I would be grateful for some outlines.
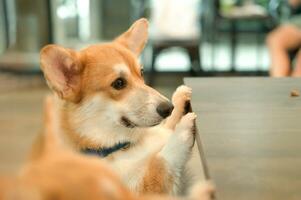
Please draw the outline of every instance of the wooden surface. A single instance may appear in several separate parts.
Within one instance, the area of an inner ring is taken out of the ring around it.
[[[290,97],[291,90],[301,90],[301,79],[242,78],[185,78],[184,83],[193,88],[192,107],[198,116],[197,124],[201,138],[210,174],[217,187],[217,199],[222,200],[261,200],[301,200],[301,97]]]

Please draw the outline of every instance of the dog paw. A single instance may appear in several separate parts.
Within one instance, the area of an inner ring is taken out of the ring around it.
[[[177,88],[172,97],[172,101],[175,108],[183,109],[184,110],[186,102],[187,102],[191,100],[192,90],[192,89],[184,85],[182,85]]]
[[[185,115],[184,115],[180,121],[176,126],[175,133],[179,135],[180,139],[185,143],[191,146],[190,147],[194,146],[193,145],[194,139],[194,128],[195,128],[194,124],[196,117],[197,117],[195,113],[189,113]]]
[[[204,182],[200,182],[193,186],[191,191],[190,192],[190,199],[197,200],[212,200],[214,199],[215,189],[214,185],[210,181],[206,181]]]
[[[188,113],[182,117],[180,121],[176,126],[174,132],[169,138],[169,139],[166,144],[162,149],[159,154],[159,155],[163,157],[163,159],[167,161],[168,165],[174,173],[180,176],[181,173],[184,168],[189,158],[189,156],[194,143],[194,122],[197,116],[193,113]]]

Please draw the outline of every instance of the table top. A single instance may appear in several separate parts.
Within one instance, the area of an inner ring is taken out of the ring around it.
[[[184,82],[193,89],[192,108],[198,116],[197,125],[210,175],[217,187],[217,199],[228,200],[244,199],[257,200],[261,199],[268,200],[293,200],[301,199],[301,96],[291,97],[291,90],[301,91],[301,79],[285,78],[274,79],[270,78],[185,78]]]

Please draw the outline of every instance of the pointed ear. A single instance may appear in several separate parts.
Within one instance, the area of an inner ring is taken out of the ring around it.
[[[117,42],[131,50],[134,54],[138,56],[142,51],[144,48],[148,38],[148,23],[147,19],[143,18],[142,18],[138,20],[128,29],[128,30],[117,38],[114,40]]]
[[[78,55],[75,51],[61,47],[57,45],[48,45],[42,49],[40,54],[41,68],[44,73],[44,75],[50,88],[57,93],[60,98],[71,101],[77,101],[80,91],[81,81],[81,74],[83,70],[83,67],[81,63]]]

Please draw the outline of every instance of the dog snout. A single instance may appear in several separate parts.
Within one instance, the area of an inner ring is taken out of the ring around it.
[[[161,102],[158,106],[156,110],[157,110],[157,112],[160,116],[164,118],[168,117],[171,113],[174,107],[170,102]]]

